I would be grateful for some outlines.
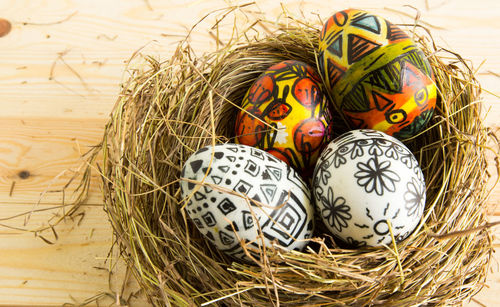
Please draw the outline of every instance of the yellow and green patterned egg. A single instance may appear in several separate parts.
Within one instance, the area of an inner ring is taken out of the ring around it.
[[[437,92],[431,67],[424,54],[401,28],[376,15],[356,9],[349,9],[336,13],[327,20],[320,35],[319,46],[319,68],[332,99],[352,128],[368,128],[378,130],[399,138],[405,138],[415,135],[425,126],[432,116],[436,102]]]
[[[236,143],[257,147],[264,150],[284,161],[305,176],[310,175],[321,150],[331,139],[331,116],[324,96],[321,87],[320,77],[311,66],[299,61],[287,60],[274,65],[269,68],[259,76],[248,90],[242,102],[241,109],[237,117],[235,127]]]

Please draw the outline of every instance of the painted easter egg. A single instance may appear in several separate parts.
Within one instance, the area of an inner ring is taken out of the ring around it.
[[[320,35],[318,60],[320,71],[333,101],[353,128],[368,128],[378,130],[399,138],[405,138],[415,135],[425,126],[432,116],[435,107],[437,91],[431,66],[423,53],[402,29],[386,20],[370,13],[353,9],[349,9],[336,13],[327,20]]]
[[[189,157],[183,166],[180,185],[183,199],[187,202],[185,208],[189,216],[202,234],[219,249],[232,257],[245,261],[249,260],[240,241],[244,241],[245,248],[250,252],[258,250],[261,245],[270,246],[273,241],[290,250],[301,250],[307,243],[312,234],[314,209],[311,203],[309,189],[298,173],[285,163],[267,152],[250,146],[235,144],[220,145],[203,147]]]
[[[316,166],[313,179],[313,192],[318,212],[328,229],[337,237],[354,246],[375,246],[392,243],[392,234],[397,242],[403,240],[412,233],[422,218],[426,199],[424,177],[417,161],[411,151],[400,141],[382,132],[370,129],[349,131],[332,141],[322,153]]]
[[[331,118],[327,103],[322,92],[319,77],[312,67],[304,63],[297,61],[288,60],[279,63],[266,70],[253,84],[246,93],[241,105],[242,109],[237,116],[235,128],[236,142],[265,150],[292,166],[304,176],[313,168],[322,148],[331,138],[330,124]]]

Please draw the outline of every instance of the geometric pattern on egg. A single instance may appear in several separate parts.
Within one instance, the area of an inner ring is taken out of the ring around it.
[[[289,250],[301,250],[307,243],[307,239],[311,237],[313,229],[314,208],[311,202],[310,193],[306,184],[290,166],[265,151],[245,145],[233,144],[202,147],[186,161],[182,170],[180,183],[183,199],[187,201],[185,210],[200,232],[219,249],[234,258],[249,261],[249,260],[239,240],[245,241],[248,250],[259,249],[261,245],[270,246],[273,241]]]
[[[402,29],[379,16],[356,9],[348,9],[333,14],[326,22],[320,34],[318,49],[318,67],[326,86],[330,93],[331,100],[353,128],[368,128],[378,130],[401,139],[415,135],[429,122],[435,109],[437,90],[431,65],[423,52]]]
[[[418,163],[411,151],[400,141],[382,132],[368,129],[361,129],[347,132],[331,142],[323,152],[316,165],[313,180],[313,192],[317,209],[325,224],[332,233],[349,244],[355,246],[376,246],[393,243],[388,222],[390,223],[396,242],[404,240],[416,229],[423,215],[425,204],[425,180]]]

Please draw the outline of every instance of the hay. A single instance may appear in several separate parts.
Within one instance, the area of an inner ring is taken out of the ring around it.
[[[103,142],[96,150],[102,151],[104,159],[101,169],[105,206],[121,252],[151,302],[156,306],[173,305],[186,306],[207,304],[259,306],[296,305],[381,305],[388,306],[460,304],[482,289],[492,250],[492,239],[485,218],[485,203],[488,193],[484,184],[490,176],[486,170],[486,154],[491,136],[489,130],[482,125],[480,111],[480,87],[467,63],[458,55],[435,46],[430,35],[417,26],[407,27],[426,54],[434,70],[439,91],[436,111],[427,129],[406,142],[419,161],[427,182],[427,202],[423,222],[408,239],[394,246],[353,250],[339,247],[327,234],[318,229],[314,240],[304,252],[288,252],[271,247],[261,262],[253,265],[234,262],[205,240],[186,216],[179,190],[180,171],[184,161],[199,148],[209,144],[233,141],[233,121],[243,96],[249,86],[265,69],[277,62],[288,59],[300,60],[316,67],[315,52],[321,26],[286,17],[286,24],[279,24],[273,34],[259,39],[246,39],[248,29],[223,47],[203,57],[196,57],[187,39],[180,43],[173,57],[165,63],[144,56],[146,64],[142,70],[130,70],[131,78],[124,86],[105,131]],[[347,128],[338,120],[337,135]]]

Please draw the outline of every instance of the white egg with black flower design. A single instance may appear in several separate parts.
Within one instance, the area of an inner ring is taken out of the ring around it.
[[[312,235],[314,224],[314,208],[312,204],[309,189],[304,181],[290,166],[265,151],[245,145],[233,144],[220,145],[203,147],[189,157],[183,166],[180,185],[182,193],[184,208],[200,232],[220,250],[237,259],[249,261],[248,253],[258,256],[262,246],[272,247],[273,242],[288,250],[302,250]]]
[[[402,241],[410,235],[418,225],[423,215],[426,196],[424,176],[414,155],[402,142],[382,132],[368,129],[348,131],[328,144],[318,160],[313,177],[313,193],[317,210],[329,230],[337,237],[354,246],[379,246],[385,244]]]

